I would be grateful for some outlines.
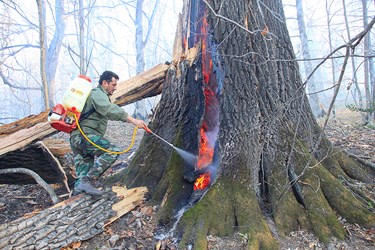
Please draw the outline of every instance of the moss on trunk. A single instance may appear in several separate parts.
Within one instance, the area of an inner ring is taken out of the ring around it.
[[[258,205],[257,199],[253,191],[246,185],[229,178],[221,177],[209,190],[198,203],[184,214],[179,224],[179,230],[184,233],[180,243],[181,249],[191,244],[196,249],[207,249],[207,244],[206,235],[215,235],[223,237],[232,235],[236,232],[246,235],[248,239],[248,249],[278,249],[277,244],[271,233]]]
[[[309,161],[309,157],[313,157],[308,147],[303,140],[297,140],[293,144],[295,149],[290,161],[290,166],[286,167],[285,161],[281,153],[274,163],[275,165],[272,172],[270,180],[270,199],[274,212],[274,219],[277,227],[281,235],[287,235],[290,231],[302,228],[309,230],[313,230],[320,240],[326,243],[330,241],[332,236],[342,240],[345,236],[345,231],[343,227],[339,222],[337,214],[342,216],[352,223],[358,223],[366,227],[371,227],[375,225],[375,215],[366,208],[366,204],[360,202],[353,194],[349,188],[343,185],[338,178],[340,175],[344,175],[348,178],[343,170],[340,163],[345,160],[351,164],[350,168],[356,168],[362,171],[359,165],[349,159],[341,153],[332,154],[330,148],[325,154],[324,162],[314,158],[310,161],[309,166],[306,167]],[[290,188],[291,179],[288,175],[288,171],[294,171],[295,178],[304,171],[304,173],[295,185]],[[280,145],[279,152],[285,152],[286,145]],[[291,133],[286,137],[291,139]]]

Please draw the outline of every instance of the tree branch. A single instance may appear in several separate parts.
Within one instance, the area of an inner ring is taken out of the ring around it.
[[[0,174],[6,174],[15,173],[26,174],[30,176],[41,186],[47,191],[51,198],[54,204],[56,204],[60,201],[59,200],[54,191],[49,184],[46,183],[38,174],[31,170],[24,168],[8,168],[6,169],[2,169],[0,170]]]

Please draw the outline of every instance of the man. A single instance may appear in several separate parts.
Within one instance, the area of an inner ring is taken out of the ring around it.
[[[118,105],[111,103],[109,96],[113,94],[117,87],[117,83],[119,79],[118,75],[110,71],[105,71],[100,77],[98,86],[92,90],[88,97],[84,108],[82,112],[82,116],[88,116],[80,122],[81,128],[88,138],[97,145],[111,151],[120,151],[120,149],[103,137],[105,133],[108,121],[109,120],[129,122],[148,131],[149,129],[144,121],[131,117],[121,108]],[[74,194],[85,192],[92,195],[102,195],[103,192],[96,188],[93,181],[96,180],[115,162],[119,155],[115,154],[107,153],[91,144],[81,135],[79,129],[71,131],[70,143],[74,156],[74,162],[76,169],[77,178],[74,189]]]

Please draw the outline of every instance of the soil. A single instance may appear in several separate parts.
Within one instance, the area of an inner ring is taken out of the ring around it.
[[[165,236],[157,225],[155,218],[158,206],[151,207],[145,202],[107,227],[105,232],[89,240],[74,244],[64,249],[127,249],[131,250],[146,249],[178,249],[175,238],[171,236]],[[346,111],[338,112],[336,118],[330,121],[326,133],[330,139],[336,146],[369,162],[375,163],[375,128],[362,127],[360,114]],[[375,249],[375,229],[366,229],[347,223],[344,218],[339,218],[347,232],[347,237],[343,242],[333,239],[331,244],[325,245],[318,240],[316,236],[303,230],[289,233],[289,236],[283,238],[276,236],[280,245],[280,249],[290,250],[305,249],[338,249],[342,250],[357,249],[366,250]],[[32,212],[40,211],[52,205],[52,201],[46,191],[37,185],[0,185],[0,191],[3,195],[0,199],[0,223],[6,223]],[[110,140],[124,149],[130,145],[133,129],[133,125],[115,122],[110,122],[107,135]],[[246,249],[247,240],[246,235],[237,234],[229,238],[222,238],[214,236],[207,236],[208,244],[208,249]],[[143,130],[138,130],[134,146],[129,152],[121,155],[113,168],[106,172],[107,176],[127,166],[140,142],[143,135]],[[375,185],[366,185],[362,183],[357,184],[363,186],[370,196],[375,200]],[[64,188],[54,184],[55,192],[63,199],[68,197],[64,192]]]

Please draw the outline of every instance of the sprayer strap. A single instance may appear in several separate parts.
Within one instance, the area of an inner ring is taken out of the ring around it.
[[[96,109],[92,108],[87,112],[85,113],[80,116],[79,121],[80,122],[85,119],[95,111],[95,110]]]

